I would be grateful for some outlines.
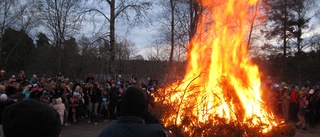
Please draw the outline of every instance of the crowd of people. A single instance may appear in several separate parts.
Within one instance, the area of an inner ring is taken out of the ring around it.
[[[306,81],[304,85],[300,88],[296,85],[292,85],[285,82],[277,83],[272,81],[270,76],[268,76],[266,84],[268,89],[269,97],[269,101],[274,113],[278,116],[283,118],[287,122],[298,122],[294,125],[299,129],[307,130],[306,122],[308,122],[310,128],[314,128],[316,124],[320,123],[320,83],[311,84],[310,81]]]
[[[142,80],[138,83],[134,75],[126,79],[119,75],[115,79],[111,79],[101,82],[96,82],[92,74],[93,73],[88,73],[86,80],[71,80],[60,73],[55,76],[49,77],[39,77],[35,74],[29,79],[26,78],[23,69],[17,76],[13,75],[10,77],[5,77],[5,71],[1,69],[0,76],[0,114],[6,106],[25,100],[34,99],[49,105],[59,113],[60,117],[61,125],[68,126],[73,123],[76,124],[82,119],[89,119],[87,123],[97,124],[100,122],[105,122],[116,119],[119,115],[120,111],[122,96],[125,91],[130,87],[136,87],[142,90],[147,95],[154,91],[156,83],[148,77],[146,81]]]

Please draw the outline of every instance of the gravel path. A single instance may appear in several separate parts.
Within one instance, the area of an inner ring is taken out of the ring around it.
[[[62,137],[98,137],[98,136],[103,129],[109,125],[115,122],[115,120],[113,121],[105,122],[101,122],[96,125],[92,124],[88,124],[86,119],[82,119],[79,124],[73,124],[67,127],[62,127],[61,136]],[[306,130],[296,129],[295,137],[320,137],[320,125],[316,125],[315,128],[310,129],[309,126],[307,126],[308,130]]]
[[[307,125],[307,129],[309,130],[306,130],[296,129],[295,137],[320,137],[320,125],[316,125],[315,128],[309,128],[308,123]]]
[[[70,126],[66,127],[63,126],[61,132],[61,137],[98,137],[98,136],[102,130],[110,124],[116,121],[102,122],[101,122],[96,125],[92,124],[88,124],[86,119],[82,119],[79,123],[80,124],[71,124]]]

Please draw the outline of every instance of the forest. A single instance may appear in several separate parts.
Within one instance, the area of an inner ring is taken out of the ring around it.
[[[192,37],[197,35],[197,28],[198,18],[206,9],[194,0],[163,0],[159,1],[145,0],[101,0],[97,1],[91,0],[31,0],[27,2],[23,0],[2,0],[0,4],[0,68],[6,71],[8,77],[19,74],[19,70],[25,70],[28,79],[33,74],[53,76],[60,72],[72,79],[84,79],[87,73],[93,73],[97,79],[102,80],[121,74],[127,77],[135,75],[142,79],[150,76],[155,79],[164,80],[168,76],[173,79],[183,77],[187,60],[188,44]],[[307,80],[315,83],[320,81],[320,3],[315,0],[260,0],[258,4],[252,7],[251,28],[246,40],[248,44],[248,55],[259,68],[262,78],[270,76],[276,81],[302,85]],[[151,44],[142,47],[133,42],[133,38],[127,37],[133,28],[153,31]],[[121,35],[121,31],[125,31],[128,35]],[[125,27],[125,30],[119,28],[119,26]]]

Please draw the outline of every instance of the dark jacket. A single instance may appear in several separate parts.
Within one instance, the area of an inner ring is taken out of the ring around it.
[[[94,102],[100,102],[101,100],[101,91],[97,88],[92,88],[94,89],[89,89],[90,102],[96,103]]]
[[[160,124],[145,124],[143,119],[139,117],[135,116],[123,116],[118,118],[117,122],[111,125],[106,128],[100,133],[99,137],[129,137],[127,136],[134,137],[170,137],[170,135],[168,131]]]
[[[14,101],[12,100],[9,101],[9,100],[5,101],[0,101],[0,115],[1,113],[0,118],[0,124],[2,124],[2,114],[4,109],[8,106],[14,103]]]

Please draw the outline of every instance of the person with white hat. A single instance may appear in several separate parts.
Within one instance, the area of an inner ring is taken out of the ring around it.
[[[317,96],[314,89],[310,89],[309,94],[308,103],[309,101],[308,107],[309,113],[308,111],[309,115],[308,116],[310,121],[309,124],[310,122],[310,127],[313,128],[314,128],[316,123],[317,119],[316,120],[318,113],[318,101],[319,99],[318,94]]]
[[[0,97],[0,114],[2,114],[5,108],[10,105],[14,103],[14,101],[12,100],[8,100],[8,96],[5,94],[1,94]],[[0,137],[4,136],[3,135],[2,126],[2,115],[0,115]]]

